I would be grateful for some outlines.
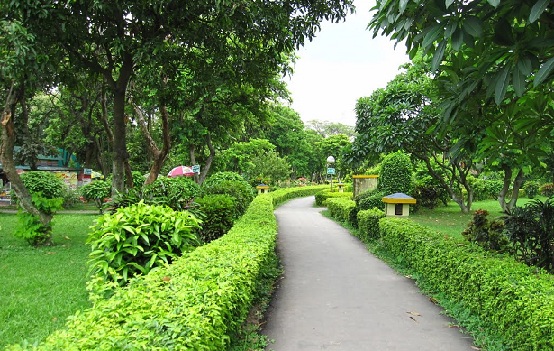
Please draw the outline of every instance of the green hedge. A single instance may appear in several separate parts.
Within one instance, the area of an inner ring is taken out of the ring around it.
[[[322,189],[317,187],[287,189],[256,197],[245,214],[226,235],[178,259],[171,265],[152,271],[147,275],[132,280],[128,287],[116,289],[114,296],[109,299],[97,301],[93,307],[70,318],[65,329],[55,332],[37,347],[10,346],[6,350],[123,350],[225,350],[246,319],[255,295],[258,282],[262,279],[267,265],[274,264],[276,256],[275,250],[277,229],[273,202],[278,204],[292,198],[311,195]]]
[[[345,223],[349,221],[351,211],[355,208],[356,204],[355,201],[347,198],[329,198],[324,202],[324,206],[328,208],[331,216],[341,222]]]
[[[418,277],[418,283],[431,293],[445,296],[450,301],[457,301],[459,309],[478,317],[481,323],[481,329],[503,343],[502,350],[554,350],[554,278],[550,275],[529,267],[508,257],[493,255],[472,244],[465,244],[429,230],[406,219],[390,218],[386,217],[379,221],[381,237],[385,249],[402,265],[409,268],[414,276]],[[455,318],[464,317],[454,315]]]
[[[362,210],[357,213],[357,217],[360,240],[367,242],[372,239],[380,238],[379,225],[379,220],[385,216],[385,212],[375,208],[374,209]]]
[[[320,207],[325,206],[324,204],[325,200],[329,199],[330,198],[345,198],[352,199],[353,197],[353,193],[351,192],[331,192],[330,190],[326,189],[327,190],[320,191],[315,194],[315,204]]]

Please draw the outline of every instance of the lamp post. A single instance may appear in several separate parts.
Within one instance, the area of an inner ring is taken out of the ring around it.
[[[326,160],[328,165],[327,172],[327,174],[331,176],[330,186],[330,190],[332,193],[333,185],[333,174],[335,173],[335,169],[332,167],[335,162],[335,158],[332,156],[328,156],[327,160]]]

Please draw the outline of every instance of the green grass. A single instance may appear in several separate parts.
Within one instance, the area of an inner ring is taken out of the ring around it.
[[[501,208],[497,200],[484,200],[484,201],[473,202],[470,213],[462,213],[458,205],[451,200],[447,206],[440,206],[432,210],[423,208],[416,212],[410,214],[410,218],[415,222],[442,233],[446,234],[455,238],[462,238],[461,233],[472,219],[474,211],[478,209],[488,210],[490,219],[503,216]],[[519,198],[517,204],[520,207],[533,200],[526,198]],[[542,201],[546,200],[546,197],[537,197]]]
[[[21,343],[25,340],[32,344],[42,340],[55,330],[63,327],[67,318],[78,310],[89,307],[85,288],[86,276],[86,261],[90,248],[84,244],[90,228],[96,215],[62,214],[56,216],[53,223],[54,245],[49,247],[33,248],[24,241],[12,235],[17,223],[17,215],[0,213],[0,326],[0,350],[10,344]]]

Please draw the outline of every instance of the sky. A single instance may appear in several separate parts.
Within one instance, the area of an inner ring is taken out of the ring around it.
[[[323,22],[321,30],[311,42],[307,42],[296,54],[298,58],[294,66],[294,73],[287,83],[293,99],[292,108],[299,113],[304,122],[315,120],[337,122],[355,126],[356,120],[354,109],[358,98],[368,96],[377,88],[383,88],[397,74],[399,65],[409,61],[404,45],[399,43],[394,50],[394,42],[385,37],[372,38],[372,33],[366,29],[371,18],[370,9],[374,5],[374,0],[355,0],[356,13],[347,16],[346,21],[338,23]]]

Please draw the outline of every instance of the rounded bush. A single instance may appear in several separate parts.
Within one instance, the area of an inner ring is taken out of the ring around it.
[[[412,178],[413,168],[409,155],[399,151],[394,153],[386,155],[382,162],[379,177],[378,190],[385,193],[388,195],[395,193],[400,193],[411,194],[413,190],[413,183]]]
[[[235,213],[235,199],[229,195],[223,194],[209,194],[195,200],[199,206],[199,210],[203,215],[204,220],[201,226],[200,235],[202,240],[207,243],[219,238],[228,232],[231,228],[233,226]]]
[[[532,199],[536,197],[539,193],[539,186],[538,182],[534,181],[526,181],[523,186],[524,192],[525,190],[525,195],[530,199]]]
[[[105,282],[113,282],[123,285],[132,277],[138,274],[147,274],[152,268],[170,263],[175,259],[185,253],[193,250],[200,243],[196,234],[200,227],[198,219],[187,211],[176,211],[164,206],[148,205],[141,202],[127,207],[118,208],[114,215],[106,214],[98,218],[92,227],[92,231],[87,239],[87,244],[91,245],[92,251],[89,256],[89,271],[94,276],[100,276]]]
[[[232,172],[218,172],[208,178],[202,185],[201,192],[202,196],[217,194],[225,194],[231,196],[235,201],[235,218],[242,216],[254,198],[255,194],[254,189],[246,180],[236,173]]]
[[[166,177],[163,177],[156,180],[143,188],[143,197],[145,202],[150,204],[165,205],[175,210],[180,210],[189,208],[191,203],[199,193],[200,189],[199,185],[189,178],[183,177],[170,178]]]
[[[109,198],[111,195],[111,185],[108,181],[102,180],[96,180],[84,185],[80,188],[80,192],[83,197],[86,201],[94,201],[97,207],[101,210],[105,199]]]
[[[554,195],[554,183],[547,183],[540,186],[539,191],[541,195],[548,197],[550,197]]]
[[[41,193],[45,199],[63,198],[67,185],[58,177],[54,173],[43,171],[29,171],[21,174],[21,178],[25,186],[31,194],[36,194]]]

